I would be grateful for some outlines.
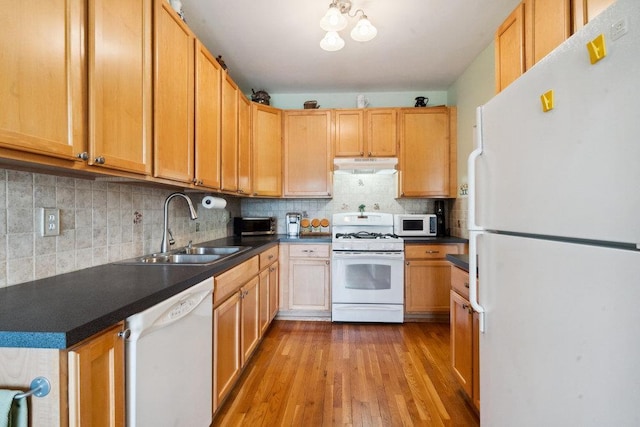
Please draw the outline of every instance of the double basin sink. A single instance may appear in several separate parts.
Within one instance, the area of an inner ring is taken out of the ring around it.
[[[224,260],[247,251],[251,249],[251,246],[189,246],[169,252],[161,253],[156,253],[135,258],[117,262],[117,264],[140,265],[190,265],[195,266],[210,265]]]

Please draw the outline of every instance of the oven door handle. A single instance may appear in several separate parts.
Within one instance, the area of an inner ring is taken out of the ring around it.
[[[404,260],[404,252],[367,252],[345,251],[332,251],[332,259],[355,259],[359,258],[370,259],[385,259],[400,260]]]

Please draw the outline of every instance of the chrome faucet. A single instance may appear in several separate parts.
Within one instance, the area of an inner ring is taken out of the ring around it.
[[[170,243],[167,239],[167,234],[169,233],[168,222],[168,207],[170,200],[176,197],[181,197],[185,199],[189,208],[191,221],[197,219],[198,217],[192,202],[190,198],[186,195],[182,193],[177,192],[169,195],[164,203],[164,220],[163,235],[161,245],[161,252],[168,252]]]

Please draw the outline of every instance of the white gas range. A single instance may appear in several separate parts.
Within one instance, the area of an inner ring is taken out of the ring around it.
[[[332,261],[332,321],[402,323],[404,319],[404,240],[393,233],[393,215],[389,213],[369,212],[351,212],[333,214]]]

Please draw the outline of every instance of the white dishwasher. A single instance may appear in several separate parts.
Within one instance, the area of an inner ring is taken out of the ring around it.
[[[212,277],[144,311],[126,319],[130,334],[126,343],[126,359],[127,427],[146,427],[181,426],[208,427],[212,419],[212,294],[214,286]]]

